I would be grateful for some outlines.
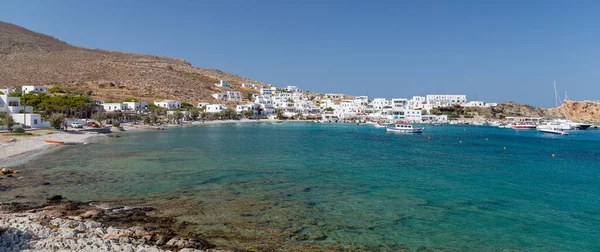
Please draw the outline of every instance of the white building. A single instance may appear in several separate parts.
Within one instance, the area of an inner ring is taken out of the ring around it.
[[[466,95],[426,95],[426,102],[434,107],[447,107],[456,105],[460,105],[466,103],[467,101]]]
[[[6,94],[0,96],[0,112],[5,112],[10,114],[12,118],[16,123],[23,124],[32,128],[45,128],[50,127],[50,123],[42,121],[40,114],[33,114],[33,108],[30,106],[21,106],[20,99],[19,97],[10,97]]]
[[[171,100],[163,100],[165,101],[157,102],[155,100],[154,104],[159,107],[170,109],[174,109],[181,108],[181,105],[179,101]]]
[[[259,89],[262,87],[256,84],[241,84],[242,87],[252,89]]]
[[[200,109],[201,109],[210,104],[211,103],[201,102],[199,104],[198,102],[197,108]]]
[[[466,107],[492,107],[497,106],[497,103],[489,103],[482,101],[470,101],[466,103],[461,105],[461,106]]]
[[[48,94],[48,87],[42,86],[22,86],[22,92],[26,94],[32,92],[44,93]]]
[[[220,82],[215,84],[216,86],[224,88],[232,88],[231,84],[228,83],[224,80],[220,80]]]
[[[6,112],[12,114],[25,112],[26,113],[32,113],[34,109],[30,106],[21,106],[20,98],[18,97],[9,97],[9,96],[5,94],[6,95],[0,95],[0,112]]]
[[[220,104],[208,104],[210,105],[206,105],[206,112],[211,113],[215,113],[220,112],[226,109],[227,107],[226,105]]]
[[[297,88],[297,86],[287,86],[286,89],[288,92],[300,92],[300,89]]]
[[[48,122],[43,121],[40,114],[32,114],[14,113],[16,114],[11,114],[11,116],[15,122],[23,125],[23,124],[32,128],[47,128],[51,127],[50,123]]]
[[[271,89],[263,88],[261,88],[260,91],[260,95],[265,96],[272,96],[273,92]]]
[[[122,103],[123,105],[122,110],[131,111],[135,111],[144,110],[148,109],[148,103],[146,102],[124,102]]]
[[[126,107],[127,106],[121,103],[105,103],[101,105],[103,106],[104,111],[108,112],[121,111],[125,110]]]
[[[240,92],[236,91],[228,91],[224,93],[217,93],[212,95],[215,99],[219,100],[223,100],[235,102],[240,102],[242,101],[242,97]]]
[[[0,95],[7,95],[16,91],[16,89],[14,88],[0,88]]]

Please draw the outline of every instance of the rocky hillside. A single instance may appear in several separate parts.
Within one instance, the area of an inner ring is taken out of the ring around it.
[[[600,122],[600,101],[566,101],[558,108],[553,108],[548,110],[554,113],[558,113],[561,115],[568,115],[568,119],[579,121],[585,121]]]
[[[507,117],[556,117],[557,114],[546,109],[541,108],[525,104],[520,104],[512,102],[503,102],[498,104],[498,106],[490,108],[491,118],[500,119]]]
[[[262,83],[219,70],[194,67],[188,62],[184,60],[157,56],[101,50],[94,50],[73,46],[52,37],[31,31],[9,23],[0,22],[0,86],[16,87],[27,84],[48,85],[56,85],[64,88],[78,90],[92,90],[94,98],[106,100],[119,101],[127,97],[134,97],[149,101],[167,99],[175,99],[187,102],[214,101],[211,95],[222,90],[214,85],[222,78],[234,85],[234,89],[243,93],[256,93],[256,90],[241,88],[240,83]]]

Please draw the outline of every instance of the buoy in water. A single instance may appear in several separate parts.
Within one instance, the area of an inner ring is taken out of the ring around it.
[[[488,138],[486,138],[486,141],[488,141]]]
[[[459,141],[459,143],[462,143],[462,141]]]
[[[506,150],[506,147],[504,147],[504,150]]]
[[[555,154],[552,154],[552,157],[555,157]]]

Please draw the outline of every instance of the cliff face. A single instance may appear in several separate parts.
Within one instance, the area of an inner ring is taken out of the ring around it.
[[[561,115],[567,115],[569,119],[577,121],[585,121],[600,122],[600,101],[565,101],[560,107],[556,108],[548,109],[554,113],[558,113]]]
[[[8,23],[0,22],[0,86],[16,87],[23,85],[53,85],[76,90],[92,90],[94,98],[106,100],[119,101],[127,97],[134,97],[149,101],[165,99],[176,99],[184,102],[215,101],[211,95],[222,90],[214,85],[222,78],[235,85],[233,89],[244,93],[256,93],[256,90],[241,88],[240,83],[252,83],[263,84],[252,80],[219,70],[194,67],[185,60],[165,57],[103,50],[94,50],[73,46],[57,39],[43,34],[33,32],[21,27]]]

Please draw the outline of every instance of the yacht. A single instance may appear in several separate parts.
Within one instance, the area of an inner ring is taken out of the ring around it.
[[[513,125],[512,126],[513,129],[536,129],[537,125],[536,125],[532,122],[526,121],[528,122],[523,122]]]
[[[537,130],[540,132],[554,134],[564,135],[568,135],[568,133],[558,125],[549,123],[548,124],[542,125],[537,126]]]
[[[392,127],[388,127],[385,129],[389,132],[409,133],[422,133],[424,129],[425,128],[416,128],[412,126],[414,125],[407,123],[395,123]]]

